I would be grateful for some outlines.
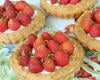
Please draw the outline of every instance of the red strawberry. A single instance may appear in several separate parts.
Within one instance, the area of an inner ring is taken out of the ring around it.
[[[58,33],[57,31],[54,37],[55,40],[59,42],[57,43],[62,43],[68,39],[65,35],[64,33],[59,31]]]
[[[93,24],[93,22],[91,18],[92,17],[90,13],[87,13],[89,14],[85,14],[87,15],[83,17],[82,19],[82,23],[83,29],[86,31],[84,32],[89,32],[91,28],[91,27]]]
[[[20,55],[25,55],[30,54],[31,50],[31,48],[26,44],[24,44],[20,47],[19,52],[22,54]]]
[[[41,35],[44,40],[48,40],[52,39],[52,38],[50,34],[46,32],[43,32]]]
[[[5,0],[3,7],[6,9],[7,7],[11,7],[14,8],[14,7],[13,3],[9,0]]]
[[[55,50],[56,52],[59,48],[58,42],[57,44],[54,40],[49,40],[48,44],[48,48],[53,52],[55,53]]]
[[[61,4],[65,5],[69,3],[70,0],[60,0],[60,4]]]
[[[100,9],[95,11],[93,16],[95,21],[96,21],[96,23],[100,24]]]
[[[90,32],[89,32],[92,37],[99,37],[100,35],[100,25],[98,24],[94,24],[91,29]]]
[[[30,34],[28,37],[28,43],[32,48],[33,46],[34,41],[35,43],[36,38],[37,38],[35,34]]]
[[[51,3],[54,4],[58,1],[56,0],[51,0]]]
[[[16,17],[16,13],[13,8],[9,7],[7,7],[3,15],[4,15],[4,17],[8,18],[6,19],[15,18]]]
[[[55,57],[55,61],[57,65],[62,67],[68,64],[69,62],[69,56],[65,53],[61,51],[57,51],[54,56]]]
[[[74,4],[73,5],[77,4],[80,0],[70,0],[70,4]]]
[[[10,29],[15,31],[18,30],[20,27],[20,22],[15,18],[11,19],[10,19],[8,23],[9,30]]]
[[[38,37],[33,44],[33,46],[35,49],[42,45],[46,45],[45,44],[44,40],[40,37]]]
[[[42,58],[47,57],[49,55],[49,51],[48,48],[47,48],[43,45],[39,46],[36,50],[36,54],[35,52],[36,57],[41,59]]]
[[[29,62],[30,56],[31,55],[24,55],[20,57],[20,64],[23,66],[27,66]]]
[[[18,19],[20,21],[22,25],[27,26],[29,23],[30,25],[30,23],[32,19],[26,14],[21,12],[20,14],[19,12]]]
[[[49,72],[53,72],[55,69],[55,65],[54,61],[50,58],[45,58],[44,61],[43,65],[44,69],[45,70]]]
[[[21,11],[27,6],[29,5],[24,1],[19,1],[15,4],[15,8],[17,11]]]
[[[64,42],[61,44],[61,50],[64,51],[64,52],[69,54],[70,56],[72,54],[74,50],[73,43],[70,41],[68,40]]]
[[[43,70],[43,66],[40,60],[34,57],[35,58],[32,58],[30,59],[28,67],[29,67],[29,71],[33,73],[37,73],[42,71]]]
[[[25,6],[24,10],[23,8],[23,13],[27,14],[29,17],[32,17],[34,13],[34,10],[29,6]]]
[[[5,19],[0,19],[0,32],[3,32],[8,29],[7,22]]]
[[[4,8],[0,6],[0,16],[2,16],[4,11]]]

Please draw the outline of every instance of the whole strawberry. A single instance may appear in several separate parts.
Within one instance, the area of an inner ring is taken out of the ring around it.
[[[29,62],[30,58],[30,55],[24,55],[20,57],[20,64],[23,66],[27,66]]]
[[[28,37],[28,44],[31,46],[29,47],[33,47],[33,43],[35,42],[36,38],[37,38],[35,34],[30,34]]]
[[[61,4],[65,5],[69,3],[70,0],[60,0],[60,4]]]
[[[45,43],[42,37],[38,37],[33,44],[33,46],[36,50],[39,46],[44,45],[45,45]]]
[[[3,32],[7,30],[8,29],[7,20],[3,19],[0,19],[0,32]]]
[[[57,1],[58,0],[51,0],[51,4],[55,4]]]
[[[70,0],[70,4],[74,4],[73,5],[77,4],[80,0]]]
[[[68,54],[69,55],[71,55],[73,53],[74,49],[73,43],[70,41],[68,40],[64,42],[61,44],[61,50]]]
[[[4,13],[5,14],[3,14],[6,19],[15,18],[16,17],[16,13],[14,9],[11,7],[7,7]]]
[[[36,57],[42,59],[40,58],[44,58],[48,56],[49,54],[49,49],[47,48],[43,45],[39,46],[36,50],[35,55]]]
[[[100,9],[99,9],[95,11],[93,17],[94,15],[94,21],[95,19],[96,23],[100,24]]]
[[[3,7],[6,9],[7,7],[11,7],[14,8],[14,4],[9,0],[5,0]]]
[[[23,10],[23,13],[27,14],[29,17],[32,17],[34,13],[34,11],[31,6],[25,6]]]
[[[16,31],[17,30],[20,28],[20,23],[16,18],[12,18],[14,19],[10,19],[8,22],[8,25],[9,29]]]
[[[55,65],[54,61],[50,58],[48,58],[48,57],[44,59],[44,63],[43,64],[44,70],[48,71],[49,72],[53,72],[55,69]]]
[[[90,15],[91,15],[89,12],[88,14],[85,14],[87,15],[82,18],[82,26],[86,33],[87,32],[88,33],[90,31],[91,27],[93,24],[93,22]]]
[[[27,26],[29,23],[30,25],[30,23],[32,19],[26,14],[21,12],[21,13],[18,14],[18,19],[22,25]]]
[[[100,35],[100,24],[94,24],[91,29],[90,31],[90,35],[93,37],[99,37]]]
[[[63,67],[66,66],[69,62],[69,58],[68,54],[65,53],[61,51],[57,51],[54,55],[56,64],[59,66]]]
[[[27,44],[23,44],[20,48],[19,51],[21,55],[25,55],[30,54],[31,50],[31,49]]]
[[[54,38],[58,43],[62,43],[67,40],[68,40],[68,39],[64,33],[59,31],[58,32],[57,31],[54,37]]]
[[[27,6],[29,5],[24,1],[18,1],[15,5],[15,9],[18,11],[23,11],[23,9]]]
[[[44,40],[48,40],[52,39],[52,38],[50,34],[46,32],[43,32],[41,35]]]
[[[35,73],[41,72],[43,70],[43,66],[41,62],[38,58],[32,57],[29,62],[29,66],[28,64],[29,70],[30,72]]]
[[[48,47],[54,54],[59,48],[59,44],[53,40],[49,40],[48,43]]]

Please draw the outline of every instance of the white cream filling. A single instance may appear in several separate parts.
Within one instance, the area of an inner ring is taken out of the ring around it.
[[[47,2],[50,6],[51,4],[51,1],[49,0],[47,0]],[[55,5],[58,6],[60,4],[58,3],[56,3],[51,5]]]
[[[97,37],[94,39],[99,40],[100,40],[100,37]]]
[[[15,32],[17,32],[10,29],[7,30],[3,33],[5,34]],[[34,16],[33,14],[32,19],[34,19],[37,14],[37,10],[35,10],[34,12]],[[17,31],[21,29],[25,28],[22,24],[19,29]]]

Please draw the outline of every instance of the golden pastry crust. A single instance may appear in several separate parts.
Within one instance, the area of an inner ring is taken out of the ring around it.
[[[29,72],[29,70],[24,68],[25,67],[22,67],[19,63],[18,57],[20,56],[18,52],[18,49],[13,52],[12,56],[11,54],[10,62],[12,66],[14,71],[16,72],[17,76],[19,76],[21,79],[26,80],[70,80],[74,77],[75,73],[77,73],[78,72],[83,61],[84,52],[82,47],[76,40],[70,39],[73,41],[75,48],[73,54],[70,59],[70,61],[68,65],[64,67],[49,74],[34,73]]]
[[[100,51],[100,41],[95,39],[95,38],[92,37],[87,34],[83,29],[81,23],[83,15],[84,16],[88,13],[92,12],[91,11],[87,11],[77,20],[76,25],[74,31],[75,34],[77,38],[83,45],[84,46],[90,49],[91,50],[96,51]]]
[[[26,26],[22,29],[20,29],[14,32],[8,33],[0,33],[0,42],[7,43],[7,44],[10,43],[18,43],[22,41],[26,38],[27,38],[28,35],[32,33],[34,33],[34,34],[40,30],[44,25],[45,21],[45,17],[44,12],[43,12],[37,8],[33,6],[31,7],[35,10],[37,10],[37,14],[35,16],[32,20],[30,24],[27,26]]]
[[[84,11],[90,9],[95,5],[96,1],[97,0],[82,0],[78,3],[75,5],[67,4],[69,5],[58,5],[60,6],[56,5],[51,4],[51,5],[47,3],[47,0],[40,0],[41,2],[41,7],[48,13],[54,16],[61,18],[71,18],[75,17],[76,18],[80,16]]]

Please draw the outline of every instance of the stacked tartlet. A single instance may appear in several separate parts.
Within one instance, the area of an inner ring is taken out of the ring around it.
[[[84,12],[84,11],[90,9],[95,5],[96,1],[97,0],[41,0],[41,6],[45,11],[51,15],[62,18],[74,18],[72,17],[77,18]]]
[[[35,33],[41,29],[44,25],[45,20],[45,16],[43,12],[34,6],[31,6],[27,3],[23,1],[16,2],[15,4],[14,4],[8,0],[5,0],[4,5],[2,6],[0,6],[0,39],[1,37],[0,42],[9,43],[16,43],[24,40],[29,34],[34,33]]]
[[[29,35],[26,42],[22,44],[15,50],[11,56],[10,61],[11,64],[14,70],[19,77],[24,80],[33,80],[31,79],[40,80],[62,80],[60,79],[67,80],[71,80],[74,76],[79,70],[83,60],[84,52],[81,45],[75,40],[70,38],[62,32],[58,31],[53,36],[50,34],[46,32],[44,32],[38,37],[33,34]]]
[[[76,23],[75,32],[75,34],[78,39],[84,46],[89,48],[90,50],[99,51],[100,51],[100,41],[98,39],[100,36],[100,7],[98,7],[94,8],[94,9],[90,11],[86,11],[78,20]]]

